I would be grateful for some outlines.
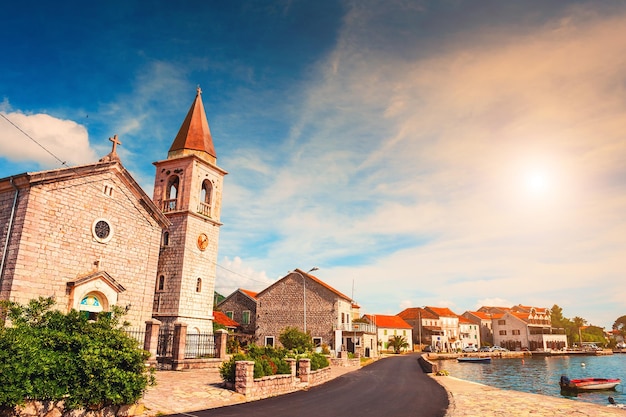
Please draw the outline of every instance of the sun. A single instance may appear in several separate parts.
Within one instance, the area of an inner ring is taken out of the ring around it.
[[[534,194],[543,194],[548,192],[551,187],[551,180],[549,174],[544,171],[540,171],[536,170],[527,173],[525,177],[525,185],[528,191]]]

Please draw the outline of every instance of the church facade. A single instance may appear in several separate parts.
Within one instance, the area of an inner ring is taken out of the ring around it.
[[[222,184],[225,171],[217,167],[215,153],[199,90],[165,160],[157,162],[153,200],[147,195],[123,166],[115,150],[119,142],[115,136],[111,153],[96,163],[60,169],[15,175],[0,180],[0,299],[25,303],[40,296],[55,298],[57,309],[68,311],[75,308],[92,318],[116,305],[128,311],[124,319],[138,329],[153,317],[167,324],[177,321],[187,323],[189,332],[212,332],[213,293],[220,222]]]

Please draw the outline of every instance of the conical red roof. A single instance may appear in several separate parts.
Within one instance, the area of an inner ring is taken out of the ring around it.
[[[200,151],[205,152],[215,158],[217,158],[204,108],[201,98],[201,89],[198,87],[196,96],[179,131],[170,148],[168,153],[184,150]]]

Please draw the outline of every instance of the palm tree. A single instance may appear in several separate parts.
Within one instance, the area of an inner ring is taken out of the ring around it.
[[[572,319],[572,321],[574,325],[578,330],[579,336],[579,346],[582,347],[582,337],[581,328],[586,325],[586,320],[580,317],[577,316]]]
[[[402,336],[401,336],[396,335],[389,339],[388,344],[388,348],[393,348],[396,354],[400,353],[401,349],[405,349],[409,347],[409,345],[406,339]]]

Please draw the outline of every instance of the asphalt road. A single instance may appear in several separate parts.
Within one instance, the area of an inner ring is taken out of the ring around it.
[[[448,398],[445,390],[422,371],[417,361],[418,355],[412,354],[384,358],[357,371],[348,373],[317,387],[277,397],[235,405],[183,414],[177,414],[174,416],[220,417],[237,416],[272,417],[333,417],[337,416],[372,417],[390,416],[397,417],[444,417],[448,404]]]

